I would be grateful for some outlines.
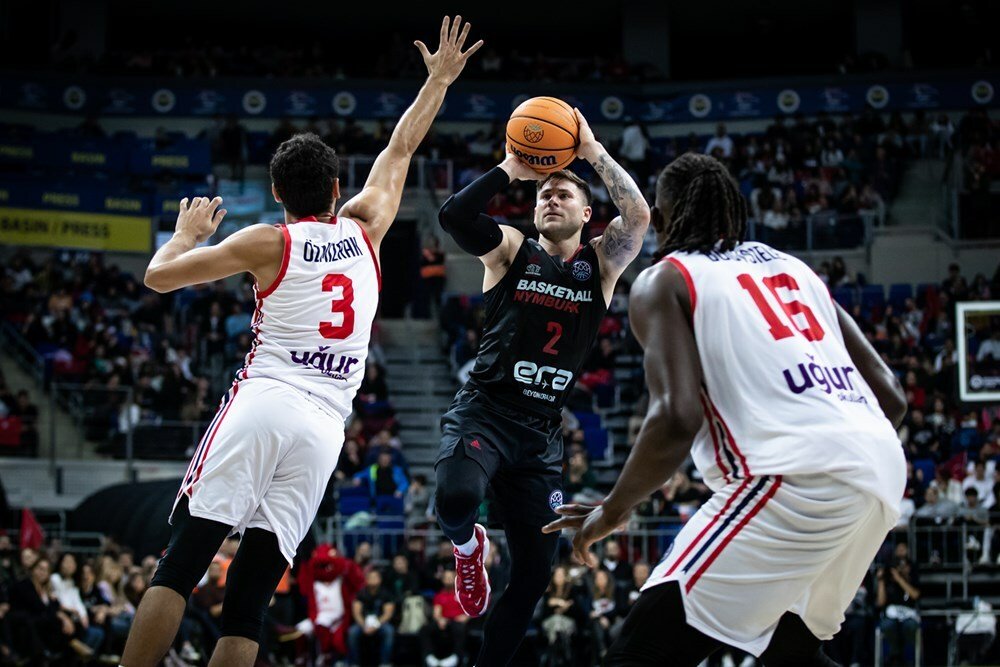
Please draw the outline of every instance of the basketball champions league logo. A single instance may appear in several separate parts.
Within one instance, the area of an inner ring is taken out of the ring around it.
[[[576,260],[572,266],[572,276],[578,281],[585,281],[591,278],[592,272],[592,268],[589,262],[582,260]]]
[[[554,510],[563,504],[564,498],[562,490],[555,490],[550,494],[549,498],[549,502],[550,508]]]
[[[523,130],[523,137],[530,143],[537,143],[544,137],[544,130],[539,124],[527,124]]]

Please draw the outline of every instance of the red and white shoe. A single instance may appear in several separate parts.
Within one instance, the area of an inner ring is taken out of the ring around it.
[[[489,606],[491,589],[485,565],[489,553],[490,545],[485,528],[479,524],[475,524],[474,535],[478,543],[474,552],[468,556],[463,556],[455,547],[453,551],[455,557],[456,573],[455,588],[458,601],[465,614],[472,618],[482,616]]]

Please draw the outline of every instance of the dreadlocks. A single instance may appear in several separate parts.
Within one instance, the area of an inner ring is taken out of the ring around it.
[[[706,253],[715,250],[731,250],[745,238],[748,209],[746,201],[739,191],[737,184],[722,163],[710,156],[688,152],[676,159],[664,169],[658,178],[656,186],[656,200],[661,203],[668,201],[672,204],[670,218],[667,223],[665,241],[656,254],[657,259],[675,250]]]

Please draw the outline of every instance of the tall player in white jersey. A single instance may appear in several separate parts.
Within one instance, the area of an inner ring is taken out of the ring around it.
[[[685,525],[651,574],[605,664],[694,666],[725,644],[759,656],[767,667],[835,664],[820,651],[820,641],[833,637],[875,554],[897,519],[905,480],[905,462],[895,429],[907,406],[898,382],[813,272],[799,260],[760,243],[744,242],[747,204],[722,164],[705,155],[686,154],[669,165],[659,177],[651,222],[657,230],[662,260],[639,275],[630,296],[630,325],[645,350],[644,364],[650,396],[649,412],[616,485],[600,507],[565,506],[546,531],[575,526],[574,556],[593,566],[589,546],[627,521],[633,507],[663,485],[689,454],[714,494]]]
[[[462,51],[471,26],[458,18],[442,21],[440,49],[432,55],[422,42],[416,42],[429,74],[415,101],[400,118],[385,150],[377,157],[362,191],[333,215],[339,191],[336,154],[315,135],[300,134],[280,145],[270,164],[274,198],[285,208],[285,224],[248,226],[213,247],[195,248],[213,234],[225,214],[220,198],[182,200],[175,235],[154,255],[146,274],[146,284],[160,293],[249,271],[255,278],[254,344],[189,465],[171,515],[171,541],[135,617],[121,663],[127,667],[153,666],[163,658],[176,634],[189,595],[228,534],[242,532],[241,545],[229,569],[221,619],[221,634],[210,665],[252,665],[257,655],[264,614],[276,586],[312,522],[327,483],[337,463],[352,402],[362,378],[380,286],[378,248],[397,213],[410,160],[441,107],[447,89],[482,42]]]

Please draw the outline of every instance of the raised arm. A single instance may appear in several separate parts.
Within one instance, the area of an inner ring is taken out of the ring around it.
[[[602,236],[593,242],[601,260],[602,280],[606,294],[609,299],[617,279],[628,265],[639,255],[650,219],[650,210],[639,187],[624,168],[619,165],[596,138],[583,115],[575,108],[580,127],[580,145],[578,149],[578,156],[588,161],[605,183],[611,198],[620,213],[608,226]]]
[[[892,424],[897,430],[905,417],[907,407],[906,398],[898,379],[869,343],[854,320],[847,314],[839,304],[835,304],[839,324],[849,356],[874,393],[882,411]]]
[[[644,365],[650,400],[648,411],[635,443],[617,481],[601,506],[594,508],[577,505],[562,506],[555,511],[565,516],[543,528],[544,533],[565,528],[577,528],[573,542],[575,559],[592,567],[597,566],[597,560],[589,551],[590,545],[602,539],[627,521],[634,507],[669,480],[686,458],[703,420],[700,396],[703,374],[690,321],[690,304],[683,278],[672,264],[660,264],[643,272],[633,286],[630,298],[629,315],[633,331],[645,350]]]
[[[361,191],[341,207],[339,215],[352,218],[364,225],[373,243],[378,246],[397,214],[410,161],[441,107],[447,88],[459,76],[468,58],[482,46],[483,40],[478,41],[463,53],[462,49],[472,25],[467,22],[463,28],[461,16],[456,16],[453,22],[446,16],[441,25],[439,49],[432,55],[424,43],[418,40],[414,43],[422,55],[429,75],[414,101],[397,122],[387,146],[378,156]]]
[[[216,230],[227,211],[221,208],[222,198],[209,199],[200,197],[190,201],[186,198],[181,201],[174,236],[155,253],[145,273],[144,282],[147,287],[161,293],[196,284],[213,281],[244,272],[252,273],[262,289],[268,287],[278,276],[285,241],[283,233],[276,227],[269,225],[254,225],[236,232],[217,245],[198,248],[198,244],[208,239]]]
[[[538,180],[541,176],[509,153],[502,163],[447,199],[439,212],[439,221],[444,231],[451,235],[463,250],[479,258],[486,268],[483,285],[484,292],[499,282],[506,273],[524,237],[521,232],[509,226],[502,226],[484,212],[491,198],[507,187],[514,180]]]

